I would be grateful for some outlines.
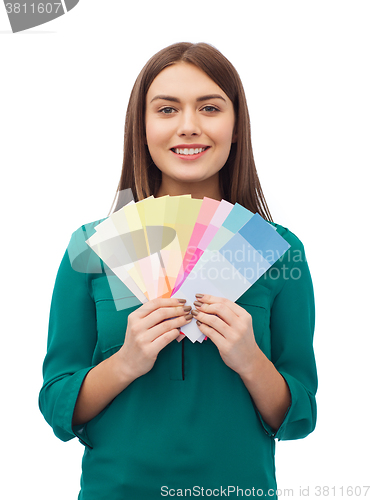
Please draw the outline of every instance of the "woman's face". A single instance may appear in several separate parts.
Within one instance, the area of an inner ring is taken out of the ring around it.
[[[192,183],[218,182],[219,171],[224,165],[229,155],[232,142],[235,119],[233,105],[231,101],[218,85],[201,70],[192,64],[180,62],[166,68],[153,80],[146,97],[146,140],[153,161],[162,173],[162,184],[177,194],[182,192],[182,185]]]

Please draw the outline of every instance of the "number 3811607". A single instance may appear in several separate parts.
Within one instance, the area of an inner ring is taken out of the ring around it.
[[[331,487],[327,486],[315,486],[315,496],[319,496],[342,497],[363,497],[367,496],[370,492],[370,486],[335,486]]]
[[[53,3],[36,3],[28,4],[16,3],[18,2],[12,3],[9,2],[5,4],[6,8],[8,14],[35,13],[40,13],[38,14],[47,13],[49,14],[54,13],[58,13],[59,9],[63,7],[61,2]]]

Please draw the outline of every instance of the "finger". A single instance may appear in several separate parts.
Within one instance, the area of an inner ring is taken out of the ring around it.
[[[169,331],[159,336],[153,340],[152,344],[155,348],[156,349],[157,353],[161,351],[167,345],[174,340],[179,336],[179,331],[177,328]]]
[[[193,317],[190,313],[185,316],[178,317],[176,318],[172,318],[166,321],[164,321],[148,330],[148,335],[149,335],[148,339],[153,342],[154,340],[170,331],[174,329],[178,329],[178,336],[179,334],[179,329],[192,321]]]
[[[196,311],[201,312],[208,314],[217,316],[230,326],[234,326],[233,325],[239,317],[230,309],[230,307],[222,301],[213,303],[202,303],[198,301],[195,301],[194,304]]]
[[[164,307],[156,310],[150,313],[147,317],[143,318],[143,323],[147,328],[151,328],[165,321],[190,314],[191,306],[185,306],[181,305],[180,307],[179,305],[175,307]]]
[[[192,310],[192,314],[195,318],[195,319],[203,324],[208,326],[224,337],[228,336],[228,330],[230,329],[229,325],[216,315],[212,314],[205,313],[199,310]]]
[[[143,318],[147,316],[160,308],[169,307],[178,307],[186,303],[186,299],[170,298],[157,298],[147,302],[140,307],[133,313],[139,318]]]
[[[176,306],[174,305],[171,307],[163,307],[154,309],[144,316],[136,316],[135,314],[138,310],[131,314],[129,317],[132,325],[140,323],[141,329],[147,330],[158,324],[171,318],[187,315],[191,311],[191,306],[180,305],[179,302]]]
[[[222,303],[229,307],[237,316],[241,315],[243,310],[239,305],[223,297],[219,297],[207,294],[196,294],[195,296],[197,301],[203,304],[213,304]]]
[[[208,325],[200,322],[201,321],[197,320],[196,323],[200,331],[214,343],[218,349],[218,350],[223,349],[223,347],[227,341],[221,334]]]

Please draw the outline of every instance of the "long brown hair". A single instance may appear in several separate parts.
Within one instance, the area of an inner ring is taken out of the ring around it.
[[[157,193],[161,183],[161,172],[153,162],[146,145],[145,122],[145,111],[146,95],[151,84],[158,74],[167,67],[181,61],[193,64],[206,73],[225,93],[233,103],[235,115],[235,131],[237,135],[237,142],[232,144],[230,153],[226,163],[219,173],[220,187],[223,198],[232,203],[239,203],[254,213],[258,213],[267,220],[272,220],[258,177],[253,156],[249,115],[244,90],[239,76],[233,65],[214,47],[205,43],[196,44],[183,42],[174,44],[161,50],[150,59],[140,73],[134,85],[129,101],[126,116],[124,142],[124,154],[122,172],[118,187],[118,193],[130,187],[136,201],[146,198]]]

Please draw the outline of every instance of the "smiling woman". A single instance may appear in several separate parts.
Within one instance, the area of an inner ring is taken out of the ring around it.
[[[235,302],[199,291],[192,306],[181,298],[158,298],[141,305],[125,286],[120,282],[120,310],[116,309],[110,290],[110,278],[96,255],[87,251],[85,241],[95,230],[100,221],[85,225],[74,233],[58,273],[51,306],[48,348],[44,364],[44,383],[40,393],[40,408],[57,436],[65,441],[77,436],[85,448],[82,464],[80,500],[135,500],[154,499],[176,491],[224,491],[234,485],[228,496],[237,498],[239,491],[256,491],[258,495],[277,499],[274,455],[275,439],[299,439],[310,433],[315,427],[317,378],[313,351],[314,303],[312,283],[302,243],[289,230],[271,222],[291,248]],[[124,158],[119,190],[131,188],[137,201],[149,196],[184,195],[238,203],[270,220],[270,216],[259,182],[252,153],[249,118],[242,85],[236,71],[227,59],[210,45],[179,43],[162,50],[147,63],[135,83],[128,106],[125,129]],[[194,319],[208,342],[192,343],[187,337],[178,343],[179,329]],[[249,267],[249,256],[235,256],[242,273]],[[175,236],[170,230],[159,240],[153,235],[160,247]],[[81,254],[81,246],[85,259],[80,259],[78,270],[69,256]],[[125,256],[114,256],[117,265],[126,263]],[[220,291],[224,290],[228,277],[223,273]],[[129,236],[145,239],[140,231]]]

